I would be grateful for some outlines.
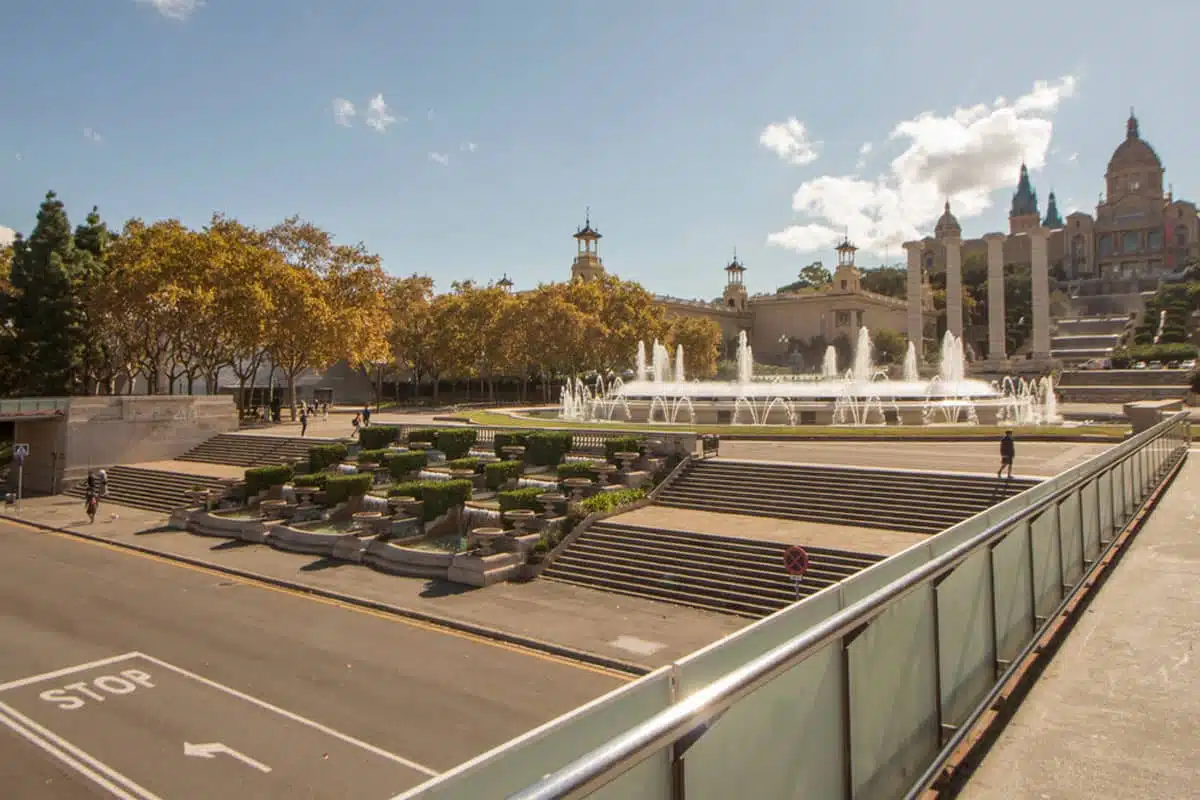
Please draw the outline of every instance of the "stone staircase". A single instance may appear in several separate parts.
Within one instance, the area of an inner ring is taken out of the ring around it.
[[[181,506],[187,505],[187,492],[196,487],[216,488],[222,485],[221,480],[215,477],[127,466],[113,466],[106,468],[108,480],[108,496],[101,498],[101,505],[114,504],[164,513],[168,513]],[[86,480],[79,482],[66,492],[67,495],[82,498],[86,497]]]
[[[784,568],[783,559],[787,544],[621,524],[614,521],[596,522],[560,554],[542,573],[543,578],[621,594],[639,596],[709,610],[755,618],[766,616],[796,601],[796,588]],[[811,563],[798,591],[802,598],[838,582],[881,560],[882,556],[806,546]]]
[[[859,469],[836,466],[714,459],[692,461],[681,476],[657,496],[656,505],[727,513],[932,534],[937,533],[1039,483],[1033,479],[998,480],[989,476]]]
[[[1142,400],[1160,400],[1185,399],[1190,389],[1190,372],[1184,369],[1150,369],[1128,370],[1066,370],[1061,373],[1057,386],[1060,400],[1064,402],[1093,403],[1121,403]]]
[[[246,467],[277,465],[290,458],[299,458],[307,461],[309,448],[317,445],[334,443],[334,439],[306,437],[291,437],[245,434],[218,434],[182,455],[176,460]]]

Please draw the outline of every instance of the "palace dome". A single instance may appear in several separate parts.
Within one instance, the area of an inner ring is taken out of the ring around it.
[[[1138,119],[1131,113],[1127,123],[1127,137],[1115,150],[1108,164],[1108,173],[1132,169],[1147,168],[1162,170],[1162,162],[1152,147],[1140,137]]]

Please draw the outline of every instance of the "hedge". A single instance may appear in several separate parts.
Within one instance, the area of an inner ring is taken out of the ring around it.
[[[487,488],[491,490],[499,490],[511,479],[518,479],[522,476],[525,462],[517,460],[504,461],[488,463],[484,467],[485,480]]]
[[[279,465],[277,466],[265,466],[246,469],[244,476],[246,487],[246,496],[251,499],[262,491],[275,486],[281,486],[289,481],[294,476],[291,466]]]
[[[1132,362],[1143,361],[1179,361],[1193,359],[1197,357],[1197,349],[1195,345],[1184,343],[1173,343],[1154,345],[1135,345],[1131,347],[1114,350],[1111,356],[1114,368],[1127,368]]]
[[[346,445],[339,443],[313,446],[309,448],[309,471],[314,472],[321,472],[330,467],[338,464],[345,460],[348,452]]]
[[[407,437],[407,442],[428,442],[431,446],[435,446],[438,432],[438,429],[430,428],[426,429],[413,429],[408,432]]]
[[[392,452],[387,448],[378,448],[376,449],[363,449],[358,453],[357,460],[359,464],[369,463],[384,464]]]
[[[527,435],[525,459],[530,463],[537,466],[553,466],[559,464],[565,455],[570,451],[572,444],[572,433],[564,431],[536,431]]]
[[[464,457],[447,461],[445,466],[452,470],[470,470],[476,472],[480,472],[482,463],[481,459],[476,457]]]
[[[359,429],[359,444],[365,450],[374,450],[387,448],[391,444],[399,440],[400,428],[393,426],[368,426]]]
[[[557,475],[559,479],[565,479],[577,477],[594,478],[596,475],[596,465],[591,462],[570,462],[559,464],[557,468]]]
[[[423,501],[423,520],[432,521],[453,507],[463,505],[471,496],[472,486],[470,481],[462,480],[439,481],[430,480],[426,481],[412,481],[399,484],[389,490],[389,496],[412,496]]]
[[[365,495],[373,482],[373,476],[366,474],[358,474],[342,475],[330,475],[325,484],[326,501],[327,505],[332,506],[345,501],[352,497]]]
[[[601,492],[580,502],[580,510],[585,514],[608,512],[615,511],[625,506],[630,505],[647,496],[645,489],[637,488],[635,489],[625,489],[609,492]]]
[[[519,446],[526,447],[529,431],[508,431],[504,432],[498,431],[494,434],[494,451],[497,457],[503,459],[510,459],[511,457],[503,452],[503,448],[509,446]]]
[[[439,430],[436,435],[435,442],[436,449],[444,453],[449,461],[466,457],[477,438],[477,431],[472,428],[459,427]]]
[[[324,489],[329,478],[332,477],[331,473],[325,472],[318,472],[295,476],[292,480],[295,487],[315,487],[318,489]]]
[[[539,495],[546,493],[545,489],[538,487],[530,487],[499,492],[497,498],[501,512],[519,509],[528,509],[541,512],[545,507],[537,499]]]
[[[387,457],[386,462],[392,477],[398,480],[403,480],[413,473],[418,472],[427,465],[427,456],[425,451],[419,451],[393,452]]]
[[[644,448],[643,441],[640,437],[632,436],[623,436],[609,439],[604,443],[605,456],[605,460],[615,464],[617,461],[615,454],[619,452],[635,452],[644,453]]]

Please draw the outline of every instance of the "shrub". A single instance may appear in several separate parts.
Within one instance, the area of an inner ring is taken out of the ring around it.
[[[345,460],[348,451],[345,445],[340,443],[313,446],[309,448],[309,468],[311,472],[321,472]]]
[[[370,463],[383,464],[389,456],[391,452],[388,448],[380,448],[376,449],[364,449],[360,451],[357,457],[358,463]]]
[[[461,480],[439,481],[412,481],[399,484],[388,491],[390,497],[403,496],[415,497],[423,502],[423,517],[425,521],[431,521],[455,506],[464,504],[471,496],[472,486],[469,481]]]
[[[500,510],[505,511],[520,509],[528,509],[536,511],[543,511],[543,505],[536,498],[547,490],[537,487],[529,487],[501,492],[497,494]]]
[[[365,474],[351,474],[349,475],[333,475],[328,478],[325,485],[326,501],[328,505],[332,506],[345,501],[352,497],[365,495],[373,482],[372,476]]]
[[[1186,343],[1166,343],[1157,345],[1135,345],[1131,347],[1114,350],[1112,354],[1113,367],[1119,369],[1128,367],[1131,363],[1139,361],[1177,361],[1197,358],[1197,346]]]
[[[644,447],[642,438],[634,436],[623,436],[611,438],[604,443],[605,456],[605,460],[615,464],[617,461],[615,454],[619,452],[635,452],[644,453]]]
[[[484,466],[485,479],[487,488],[493,490],[499,490],[508,480],[520,478],[523,473],[524,465],[523,461],[510,460],[490,463]]]
[[[332,474],[325,472],[317,472],[293,477],[293,484],[297,487],[314,487],[318,489],[324,489],[327,482]]]
[[[482,463],[481,459],[474,457],[464,457],[447,461],[445,466],[452,470],[471,470],[479,473]]]
[[[407,438],[407,442],[427,442],[433,447],[436,443],[438,429],[429,428],[427,429],[413,429],[408,432]]]
[[[247,469],[244,476],[246,487],[246,497],[253,497],[263,490],[282,485],[292,478],[293,474],[291,467],[284,465],[277,466],[266,466]]]
[[[559,479],[565,479],[577,477],[594,478],[596,474],[594,464],[590,462],[570,462],[557,465],[557,474]]]
[[[533,465],[542,466],[551,466],[559,464],[565,455],[570,451],[572,444],[572,433],[564,431],[536,431],[528,435],[526,441],[526,460]]]
[[[511,457],[503,452],[503,447],[514,446],[519,446],[526,447],[529,431],[497,431],[494,435],[494,451],[497,457],[503,459],[508,459]]]
[[[409,451],[407,452],[393,452],[388,455],[386,462],[392,477],[398,480],[403,480],[411,474],[419,471],[427,465],[427,454],[423,451]]]
[[[391,444],[397,441],[399,437],[400,429],[394,426],[370,426],[359,429],[359,443],[364,450],[374,450],[387,448]]]
[[[636,489],[625,489],[609,492],[601,492],[580,502],[580,509],[584,514],[588,514],[615,511],[625,506],[631,505],[646,496],[646,491],[640,487]]]
[[[1191,392],[1200,394],[1200,368],[1193,370],[1190,377]]]
[[[456,460],[467,456],[477,437],[477,431],[472,428],[459,427],[439,430],[436,435],[435,442],[436,449],[445,453],[448,460]]]

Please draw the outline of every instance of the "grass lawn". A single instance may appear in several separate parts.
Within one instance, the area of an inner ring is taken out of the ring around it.
[[[1008,428],[1004,426],[962,425],[898,426],[794,426],[706,425],[672,426],[663,424],[570,422],[550,419],[517,418],[501,413],[485,411],[472,411],[463,415],[477,425],[513,427],[523,429],[548,428],[583,430],[626,430],[669,431],[675,429],[723,435],[756,436],[769,439],[784,436],[824,437],[841,439],[910,438],[914,439],[948,437],[997,438]],[[1017,429],[1018,435],[1074,439],[1084,435],[1099,440],[1119,441],[1129,435],[1131,428],[1126,424],[1098,424],[1082,426],[1041,426]]]

